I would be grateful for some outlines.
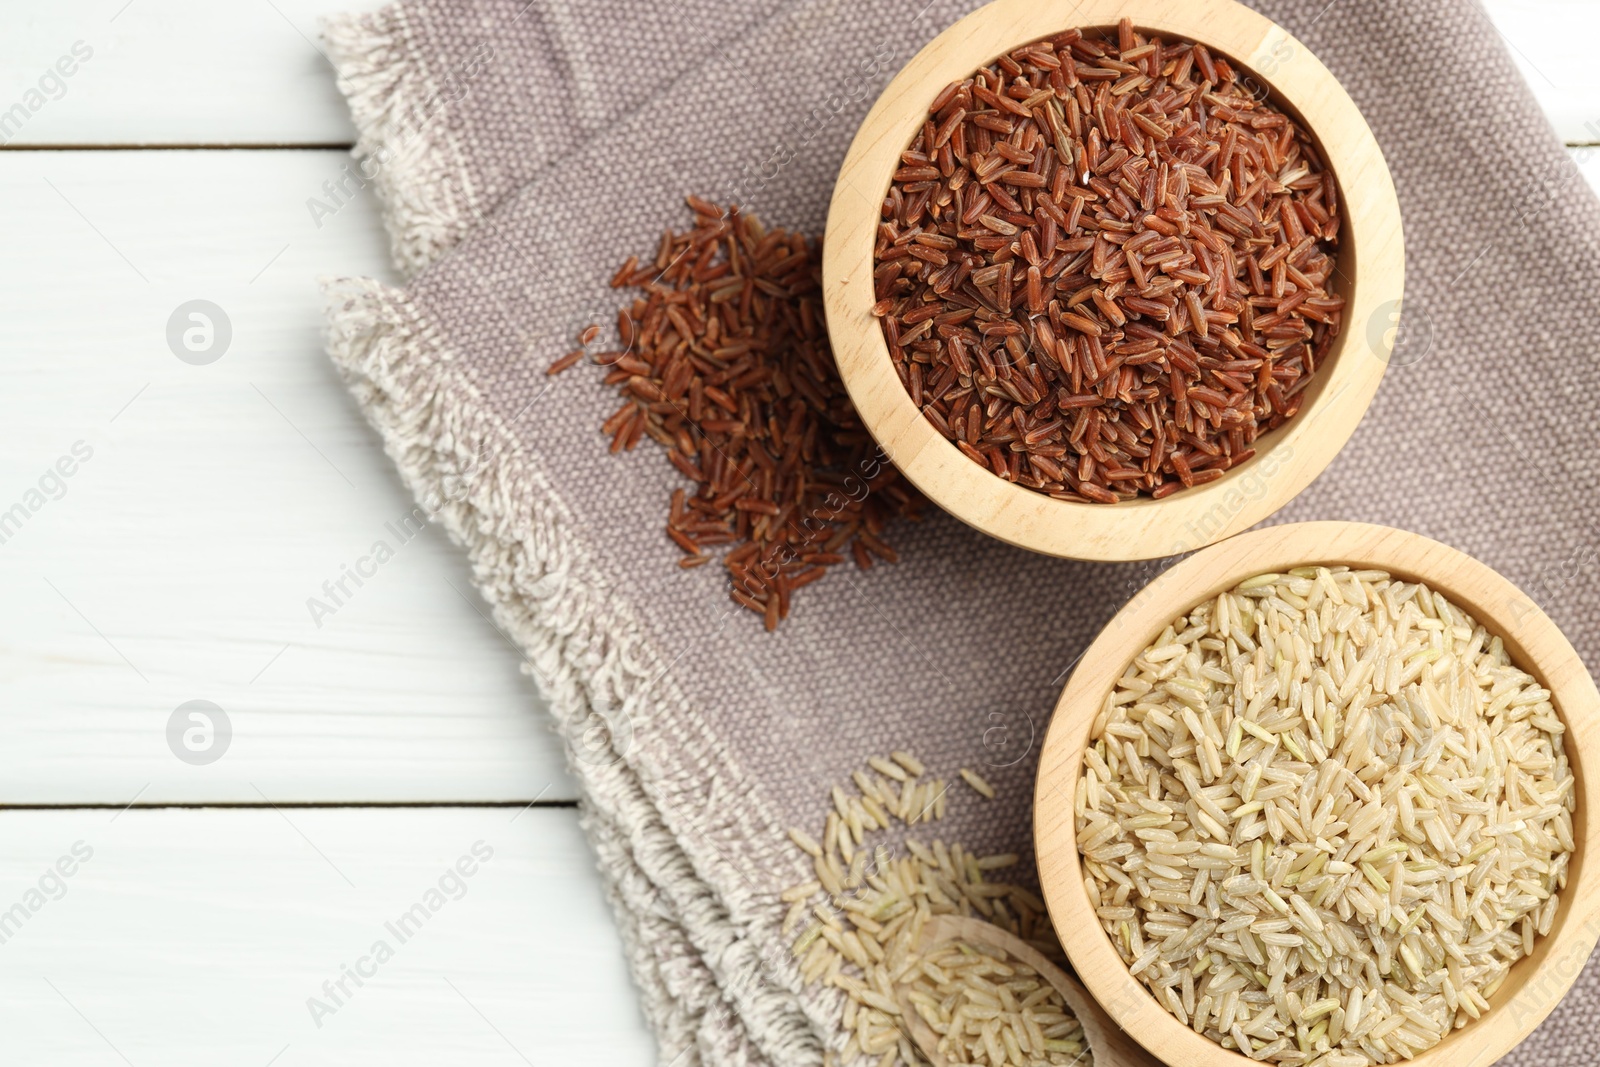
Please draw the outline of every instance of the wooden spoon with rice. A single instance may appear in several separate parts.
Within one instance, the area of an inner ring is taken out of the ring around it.
[[[963,942],[976,948],[989,950],[1031,968],[1060,995],[1080,1024],[1095,1067],[1162,1067],[1162,1063],[1119,1028],[1077,982],[1068,976],[1030,945],[992,924],[976,918],[942,915],[931,918],[924,926],[917,947],[925,956],[946,942]],[[940,1039],[910,998],[911,986],[902,984],[896,991],[907,1033],[934,1067],[949,1067],[950,1061],[940,1049]]]

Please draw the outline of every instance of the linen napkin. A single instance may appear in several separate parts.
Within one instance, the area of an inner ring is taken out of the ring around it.
[[[533,175],[515,192],[497,184],[499,205],[434,261],[403,290],[353,279],[334,285],[329,349],[412,489],[470,553],[478,586],[539,677],[586,796],[586,815],[665,1062],[810,1064],[842,1045],[836,992],[802,986],[781,932],[781,891],[809,876],[785,829],[820,822],[828,782],[843,782],[867,755],[909,748],[944,777],[970,765],[997,786],[995,802],[953,803],[941,835],[982,852],[1031,852],[1029,810],[1035,748],[1069,668],[1106,619],[1163,564],[1102,565],[1047,559],[996,543],[940,514],[888,531],[903,562],[862,573],[842,568],[796,595],[794,615],[775,636],[729,602],[720,568],[677,569],[678,550],[661,533],[669,494],[682,480],[656,449],[612,456],[597,429],[616,402],[592,367],[547,379],[544,370],[586,322],[610,323],[624,298],[606,283],[628,255],[650,255],[663,227],[686,227],[685,194],[740,203],[769,223],[820,234],[837,165],[881,85],[924,43],[970,8],[964,1],[801,0],[754,19],[603,118],[566,126],[566,147],[536,162],[533,133],[461,117],[475,145],[450,162],[456,120],[430,128],[428,157],[467,182]],[[1408,283],[1403,340],[1366,420],[1332,468],[1272,521],[1339,518],[1401,526],[1452,544],[1497,567],[1554,617],[1589,663],[1600,662],[1600,587],[1595,578],[1599,369],[1586,334],[1600,313],[1600,207],[1543,119],[1483,13],[1467,0],[1264,0],[1254,5],[1287,28],[1338,76],[1371,123],[1393,171],[1407,227]],[[501,119],[560,108],[572,84],[625,78],[610,53],[581,65],[548,36],[497,38],[486,64],[520,94]],[[449,70],[498,6],[432,2],[389,9],[391,35],[363,61],[382,71],[385,49],[399,48]],[[1588,968],[1562,1007],[1506,1063],[1590,1064],[1600,1055],[1583,1009],[1600,1004],[1600,975]],[[691,49],[740,15],[707,2],[695,19],[652,25],[655,50]],[[635,8],[584,6],[585,34],[628,36]],[[1367,359],[1390,321],[1348,324]],[[473,26],[444,47],[440,31],[406,37],[406,25]],[[425,200],[402,167],[384,195]],[[447,111],[490,109],[473,90]],[[363,145],[381,152],[383,135],[363,128]]]
[[[329,18],[323,33],[358,130],[357,152],[381,202],[397,266],[409,275],[459,240],[533,176],[703,60],[728,39],[780,8],[780,0],[669,0],[658,6],[615,0],[408,0],[378,10]]]

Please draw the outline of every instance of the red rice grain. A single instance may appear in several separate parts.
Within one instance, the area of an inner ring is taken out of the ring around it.
[[[631,450],[646,434],[667,450],[669,461],[693,486],[672,493],[665,533],[685,554],[678,566],[688,569],[708,563],[706,548],[733,545],[725,557],[734,602],[761,616],[769,632],[790,614],[792,594],[846,559],[845,549],[864,570],[876,557],[893,563],[898,555],[880,539],[892,518],[917,516],[922,499],[881,455],[849,402],[828,344],[820,292],[820,251],[816,243],[789,231],[765,228],[756,218],[690,196],[695,226],[684,234],[665,232],[650,266],[632,256],[611,279],[612,287],[635,287],[645,293],[617,316],[621,349],[594,357],[625,401],[602,425],[613,452]],[[551,375],[581,360],[582,347],[551,364]],[[590,344],[601,331],[593,325],[579,333],[579,346]]]
[[[1007,480],[1064,500],[1110,503],[1141,494],[1157,498],[1216,479],[1254,454],[1252,441],[1294,416],[1341,327],[1344,299],[1330,288],[1340,221],[1337,188],[1306,131],[1269,103],[1253,98],[1230,63],[1195,44],[1148,39],[1124,20],[1115,36],[1088,37],[1079,29],[1021,47],[941,92],[894,174],[883,208],[875,249],[875,305],[899,379],[927,418],[969,458]]]

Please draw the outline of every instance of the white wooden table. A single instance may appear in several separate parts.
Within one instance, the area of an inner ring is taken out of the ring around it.
[[[305,604],[413,506],[321,351],[318,275],[390,273],[375,205],[366,194],[317,227],[305,204],[344,166],[353,132],[317,40],[319,15],[369,0],[0,0],[0,116],[17,101],[43,103],[1,130],[0,251],[0,868],[0,1064],[76,1064],[644,1064],[654,1058],[573,806],[574,791],[517,654],[488,621],[458,553],[432,528],[408,542],[332,616],[316,621]],[[1600,21],[1594,0],[1491,0],[1489,10],[1592,185],[1599,180],[1600,140],[1600,68],[1589,55]],[[204,366],[181,361],[168,344],[168,318],[190,300],[214,302],[232,327],[227,352]],[[223,709],[232,737],[195,735],[169,744],[169,721],[194,699]],[[442,886],[444,903],[402,943],[385,927]],[[45,77],[66,56],[71,77]],[[371,958],[380,938],[394,957]]]

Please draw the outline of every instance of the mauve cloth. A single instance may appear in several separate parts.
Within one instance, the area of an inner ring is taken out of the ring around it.
[[[397,265],[410,275],[456,243],[552,161],[560,159],[719,49],[719,44],[780,9],[780,0],[669,0],[657,5],[620,0],[409,0],[376,11],[332,18],[323,34],[358,123],[358,153],[372,160],[368,172],[382,200]]]
[[[816,1064],[824,1047],[841,1048],[837,994],[801,986],[779,926],[786,909],[776,894],[810,875],[784,829],[821,826],[828,790],[871,754],[910,748],[943,777],[973,765],[999,789],[994,803],[957,791],[938,835],[981,852],[1031,852],[1029,810],[1036,745],[1067,671],[1100,626],[1161,564],[1097,565],[1045,558],[999,544],[939,513],[889,531],[903,562],[862,573],[843,567],[796,596],[794,615],[775,636],[730,603],[721,567],[682,571],[661,526],[678,475],[654,445],[613,457],[597,428],[618,402],[589,365],[551,379],[544,372],[586,322],[608,323],[629,294],[605,284],[623,259],[652,254],[662,228],[687,226],[686,193],[742,202],[767,222],[820,234],[835,173],[858,123],[894,70],[972,5],[809,0],[751,19],[749,6],[668,0],[671,18],[607,0],[560,18],[591,44],[540,33],[496,36],[486,65],[514,100],[470,88],[445,104],[424,166],[396,170],[400,186],[457,165],[468,184],[496,187],[501,206],[402,289],[349,280],[333,287],[329,348],[414,491],[465,547],[499,623],[523,645],[574,757],[589,826],[665,1062]],[[1600,317],[1600,206],[1546,123],[1482,12],[1468,0],[1262,0],[1254,5],[1286,27],[1337,75],[1374,128],[1395,177],[1409,241],[1405,341],[1365,421],[1333,466],[1273,520],[1349,519],[1404,527],[1456,546],[1491,564],[1540,602],[1591,665],[1600,661],[1600,587],[1595,580],[1599,371],[1588,335]],[[370,55],[340,46],[366,148],[383,72],[420,52],[437,69],[455,69],[522,5],[430,0],[389,9]],[[1561,1067],[1600,1062],[1600,1040],[1587,1023],[1600,1001],[1600,977],[1590,967],[1548,1021],[1503,1064]],[[548,113],[633,76],[645,81],[566,125],[562,150],[546,152]],[[1355,323],[1351,358],[1374,358],[1365,339],[1385,324]],[[651,46],[624,61],[604,42],[635,40],[644,32]],[[1547,1006],[1532,990],[1510,1010],[1532,1013]]]

